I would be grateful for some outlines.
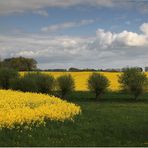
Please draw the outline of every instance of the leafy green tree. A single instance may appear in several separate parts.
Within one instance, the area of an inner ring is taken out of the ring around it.
[[[123,73],[119,76],[119,80],[118,80],[121,85],[122,90],[123,90],[132,94],[133,94],[135,99],[137,99],[140,95],[146,91],[148,84],[148,78],[147,78],[145,73],[142,72],[136,68],[127,68],[125,69],[124,69]]]
[[[24,77],[20,77],[16,79],[14,79],[12,80],[10,85],[11,89],[16,90],[22,91],[25,92],[38,92],[37,84],[36,83],[34,79],[32,79]]]
[[[2,62],[0,58],[0,68],[2,68]]]
[[[35,60],[31,58],[17,57],[13,58],[15,57],[11,58],[8,58],[3,60],[2,62],[2,66],[4,67],[16,69],[19,71],[29,71],[36,70],[37,66],[37,64],[36,60]]]
[[[69,74],[65,75],[63,75],[57,78],[57,83],[58,91],[60,92],[61,98],[65,98],[68,93],[72,92],[75,88],[75,83],[73,77]]]
[[[1,68],[0,71],[0,88],[5,89],[9,89],[10,88],[10,84],[12,80],[18,78],[19,76],[18,72],[16,70],[7,68]]]
[[[20,90],[26,92],[28,91],[29,92],[46,93],[46,94],[50,93],[54,90],[55,84],[55,80],[53,76],[44,74],[37,72],[38,73],[34,72],[36,73],[32,72],[34,73],[30,72],[32,73],[28,73],[23,76],[25,77],[22,77],[13,81],[11,86],[12,88],[12,89],[16,90]]]
[[[25,76],[25,78],[31,79],[35,81],[38,89],[38,92],[45,93],[50,93],[54,90],[55,86],[55,80],[53,76],[52,75],[44,74],[37,72],[33,73],[35,72],[31,73],[27,73]]]
[[[88,89],[94,93],[95,93],[96,99],[96,100],[102,96],[105,91],[106,91],[109,86],[109,81],[104,75],[97,73],[93,73],[93,74],[89,76],[88,81]]]

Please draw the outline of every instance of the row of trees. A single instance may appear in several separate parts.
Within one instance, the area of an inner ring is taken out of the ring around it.
[[[69,92],[74,91],[75,87],[75,85],[73,77],[69,74],[63,75],[59,77],[55,80],[53,76],[51,75],[44,74],[37,72],[27,73],[23,76],[19,76],[19,73],[15,70],[6,68],[2,68],[1,70],[0,68],[0,87],[4,89],[8,89],[19,90],[25,92],[30,92],[45,93],[52,94],[53,91],[58,91],[61,97],[62,98],[66,98],[65,97]],[[123,90],[132,94],[136,100],[137,98],[138,97],[147,90],[148,83],[148,79],[144,73],[140,71],[136,68],[126,68],[123,73],[119,76],[119,80],[118,80],[121,85],[122,89]],[[98,73],[94,73],[90,75],[90,76],[87,83],[88,83],[88,87],[90,91],[94,93],[96,97],[94,98],[99,99],[106,92],[110,84],[109,80],[103,75]]]
[[[74,81],[71,75],[65,75],[61,76],[56,79],[51,75],[45,74],[38,72],[29,72],[22,76],[19,75],[18,71],[17,71],[13,69],[5,68],[1,68],[0,71],[0,88],[4,89],[8,89],[17,90],[25,92],[35,92],[39,93],[52,94],[55,90],[59,92],[61,98],[65,98],[66,94],[74,90],[75,86]]]
[[[120,83],[122,90],[122,91],[127,92],[133,95],[135,100],[142,94],[147,91],[148,85],[148,79],[145,73],[141,72],[139,69],[135,68],[126,68],[120,76],[119,74],[118,82]],[[88,82],[88,86],[91,91],[95,93],[96,97],[96,99],[101,98],[101,95],[103,95],[109,86],[110,85],[109,80],[105,76],[101,74],[94,73],[89,77]]]
[[[48,69],[43,71],[50,71],[63,72],[61,71],[66,72],[66,71],[69,72],[122,72],[126,69],[124,68],[116,68],[102,69],[94,69],[86,68],[82,69],[73,67],[69,68],[68,70],[66,69]],[[144,70],[140,67],[135,67],[136,69],[142,72]]]
[[[121,68],[120,70],[120,68],[116,68],[104,69],[93,69],[87,68],[83,69],[71,67],[72,68],[67,69],[69,70],[65,69],[47,69],[42,71],[52,71],[55,72],[53,71],[58,72],[122,72],[126,69],[125,68]],[[142,72],[144,70],[140,67],[135,67],[136,69]],[[43,70],[39,70],[41,71]]]
[[[11,68],[15,69],[19,71],[30,71],[37,70],[37,61],[31,58],[17,57],[12,57],[14,58],[9,58],[5,59],[2,61],[0,61],[0,68],[6,67],[7,68]]]
[[[32,58],[31,58],[20,57],[22,56],[18,57],[7,58],[1,61],[0,59],[0,68],[6,67],[7,68],[11,68],[15,69],[19,71],[51,71],[62,72],[60,71],[67,72],[65,71],[74,72],[82,72],[89,71],[96,72],[100,71],[105,72],[117,72],[124,71],[124,68],[120,69],[112,69],[114,68],[108,69],[93,69],[87,68],[83,69],[72,67],[67,70],[68,69],[51,69],[43,70],[37,69],[37,62],[36,60]],[[140,67],[134,67],[137,69],[142,72],[144,70]]]

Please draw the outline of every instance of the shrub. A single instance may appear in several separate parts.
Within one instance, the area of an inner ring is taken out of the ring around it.
[[[53,90],[55,85],[55,81],[53,76],[39,73],[28,73],[24,75],[24,77],[18,79],[13,81],[12,84],[12,89],[19,90],[26,92],[26,91],[31,92],[45,93],[48,94],[46,93],[51,93]]]
[[[10,84],[12,80],[18,78],[19,76],[18,72],[16,70],[7,68],[1,68],[0,71],[0,88],[5,89],[9,89],[10,88]]]
[[[94,93],[95,93],[96,99],[101,97],[101,96],[106,90],[109,85],[109,81],[105,76],[101,74],[93,73],[93,74],[89,76],[88,81],[88,89]]]
[[[18,78],[11,81],[11,89],[15,90],[19,90],[25,92],[39,92],[35,81],[34,79],[23,77],[19,78]]]
[[[34,80],[37,86],[38,90],[38,92],[45,93],[51,93],[53,90],[55,86],[55,80],[53,76],[51,75],[43,74],[38,72],[36,73],[29,73],[25,75],[25,79],[26,78]]]
[[[119,77],[119,80],[118,80],[121,85],[122,89],[123,90],[130,93],[134,95],[134,99],[138,99],[136,98],[138,97],[143,93],[146,91],[148,84],[148,80],[145,74],[137,69],[138,68],[126,68],[123,72]]]
[[[58,91],[60,92],[61,98],[65,98],[67,94],[74,90],[75,89],[75,85],[73,77],[69,74],[68,75],[64,75],[57,78],[57,83]]]

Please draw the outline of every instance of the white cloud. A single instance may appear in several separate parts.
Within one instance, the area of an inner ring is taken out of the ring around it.
[[[135,32],[123,31],[119,33],[114,33],[109,31],[105,31],[102,29],[97,30],[96,36],[92,37],[82,37],[60,36],[50,36],[43,34],[28,34],[12,35],[7,36],[5,35],[0,35],[0,57],[3,58],[14,56],[23,56],[36,58],[42,68],[67,68],[71,66],[80,67],[91,67],[89,68],[97,67],[101,68],[106,67],[120,67],[128,65],[138,66],[142,65],[146,66],[148,57],[148,36],[145,32],[145,26],[143,23],[140,27],[140,29],[143,28],[143,32],[139,34]]]
[[[143,23],[140,27],[140,29],[143,33],[148,35],[148,23]]]
[[[49,25],[51,26],[41,28],[41,31],[46,32],[55,32],[56,31],[65,29],[70,28],[77,27],[85,25],[91,24],[95,21],[93,20],[82,20],[79,22],[66,22],[61,24]]]
[[[48,12],[44,10],[37,10],[32,12],[35,14],[36,14],[47,17],[49,16]]]
[[[107,32],[102,29],[98,29],[96,35],[97,33],[98,42],[98,46],[102,46],[100,47],[105,48],[124,47],[144,47],[148,46],[148,23],[145,23],[140,26],[140,30],[144,33],[142,34],[140,34],[133,32],[126,31],[126,30],[119,33],[113,33],[109,31],[107,31]]]

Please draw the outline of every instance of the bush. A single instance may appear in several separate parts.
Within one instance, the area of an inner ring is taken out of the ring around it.
[[[51,93],[53,90],[55,85],[55,81],[53,76],[39,73],[28,73],[24,75],[25,76],[16,80],[15,79],[13,83],[12,81],[12,89],[19,90],[26,92],[26,91],[31,92],[45,93],[48,94],[46,93]]]
[[[90,76],[88,80],[88,89],[93,92],[95,93],[96,99],[100,98],[106,90],[109,85],[109,81],[106,77],[101,74],[94,73],[91,75]]]
[[[135,99],[137,99],[137,97],[138,97],[143,93],[146,91],[148,84],[148,80],[145,74],[137,69],[138,68],[127,68],[122,72],[124,73],[119,76],[119,80],[118,80],[121,85],[123,91],[129,92],[129,93],[133,94]]]
[[[75,85],[73,77],[69,74],[68,75],[64,75],[57,78],[57,83],[58,91],[60,92],[61,98],[65,98],[67,94],[71,92],[75,89]]]
[[[11,89],[16,90],[17,90],[25,92],[39,92],[35,81],[36,80],[24,77],[20,77],[22,78],[13,79],[15,80],[11,81]]]
[[[25,78],[31,79],[35,81],[38,89],[38,92],[45,93],[51,93],[53,90],[55,86],[55,81],[54,77],[50,75],[44,74],[38,72],[36,73],[29,73],[25,75]]]
[[[18,72],[16,70],[7,68],[1,68],[0,71],[0,88],[5,89],[9,89],[10,88],[10,84],[12,80],[18,78],[19,76]]]

